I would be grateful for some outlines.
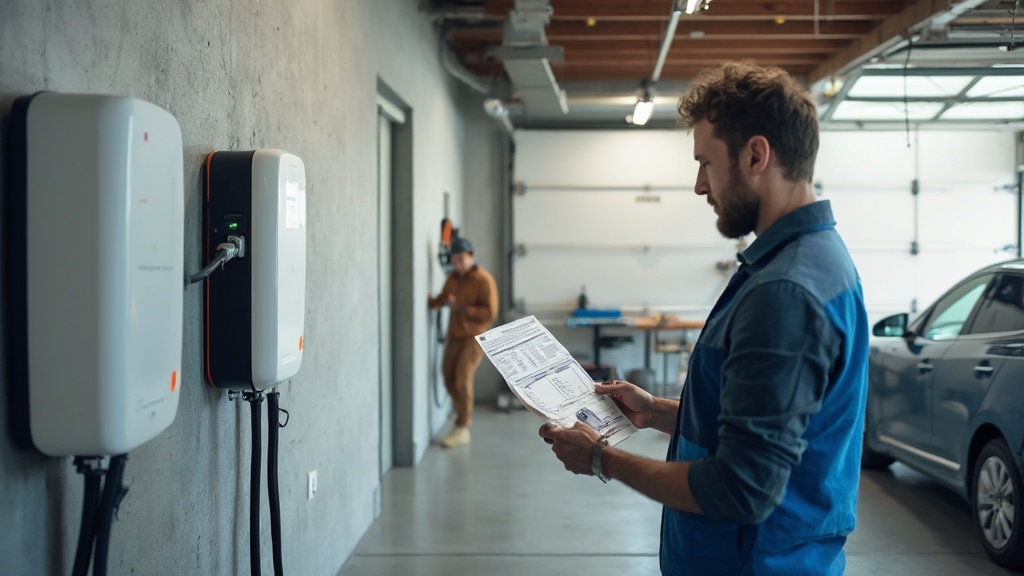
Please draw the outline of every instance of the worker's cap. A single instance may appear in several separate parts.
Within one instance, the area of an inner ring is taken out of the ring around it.
[[[455,238],[452,242],[450,251],[452,255],[468,252],[473,252],[473,247],[471,243],[466,239],[462,238]]]

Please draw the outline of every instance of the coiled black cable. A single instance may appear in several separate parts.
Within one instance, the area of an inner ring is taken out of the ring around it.
[[[96,522],[95,547],[93,566],[93,576],[106,576],[107,562],[110,537],[114,513],[126,491],[122,484],[123,474],[127,458],[127,454],[122,454],[111,457],[104,485],[102,497]]]
[[[444,396],[439,392],[438,383],[439,378],[438,373],[439,368],[438,364],[442,359],[445,340],[445,334],[442,329],[442,315],[440,307],[435,313],[435,338],[432,349],[433,363],[432,361],[431,382],[432,394],[435,407],[439,409],[444,406]]]
[[[279,433],[279,392],[275,391],[268,394],[268,441],[267,470],[270,507],[271,530],[273,553],[274,571],[276,576],[283,576],[282,542],[281,529],[281,516],[278,475]]]
[[[104,472],[96,464],[97,459],[85,457],[75,457],[74,462],[79,473],[83,474],[84,480],[84,491],[83,506],[80,530],[72,576],[87,576],[92,556],[92,549],[95,536],[96,520],[96,515],[100,499],[101,478]]]

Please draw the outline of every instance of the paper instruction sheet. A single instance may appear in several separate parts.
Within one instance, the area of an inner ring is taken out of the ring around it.
[[[557,340],[533,315],[492,329],[476,338],[488,358],[503,376],[513,393],[525,407],[537,414],[564,427],[572,427],[577,420],[588,424],[615,446],[637,430],[610,397],[595,393],[593,380],[582,367]]]

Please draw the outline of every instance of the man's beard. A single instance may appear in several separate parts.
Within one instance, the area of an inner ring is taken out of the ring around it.
[[[747,235],[756,229],[761,207],[761,201],[754,191],[743,182],[738,166],[734,163],[730,170],[730,175],[723,194],[716,194],[716,203],[718,215],[717,228],[724,237],[731,239],[738,239]]]

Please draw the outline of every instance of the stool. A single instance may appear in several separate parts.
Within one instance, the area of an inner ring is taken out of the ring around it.
[[[663,379],[661,383],[654,386],[656,390],[660,389],[660,393],[656,392],[657,396],[665,397],[670,385],[668,370],[668,365],[669,355],[678,355],[681,363],[684,360],[683,355],[689,352],[688,347],[688,343],[685,338],[674,340],[656,340],[654,351],[663,355]]]

